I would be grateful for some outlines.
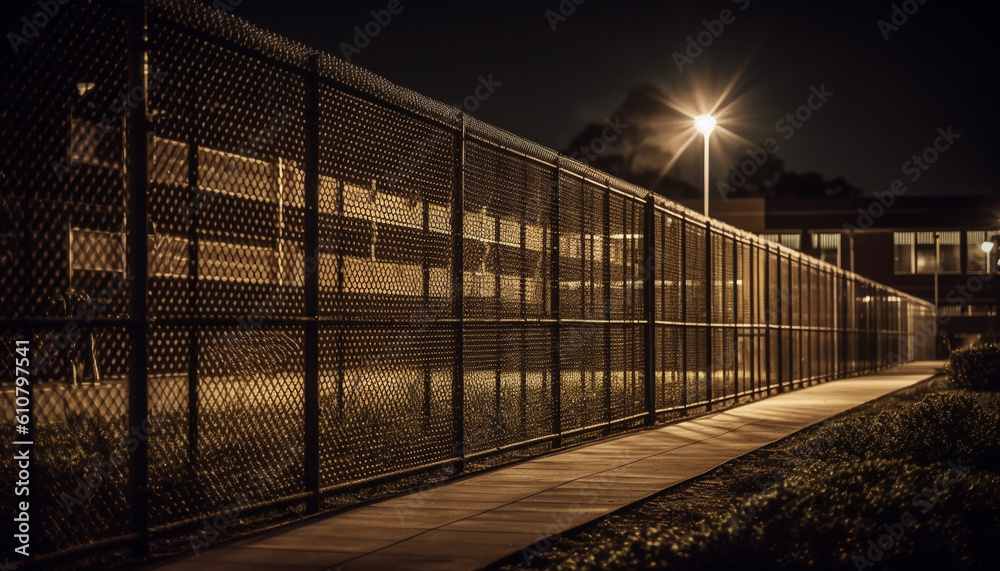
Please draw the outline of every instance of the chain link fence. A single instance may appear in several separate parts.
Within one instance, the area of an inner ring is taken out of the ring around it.
[[[931,305],[699,215],[354,67],[194,2],[173,0],[16,3],[5,4],[3,24],[20,38],[0,60],[6,105],[0,120],[0,201],[3,207],[0,337],[8,354],[17,340],[30,340],[33,353],[32,397],[34,554],[50,556],[129,547],[135,557],[177,546],[163,539],[190,537],[219,515],[283,508],[288,517],[338,505],[345,490],[434,470],[448,476],[510,451],[540,452],[601,435],[930,356]],[[7,354],[0,375],[5,432],[14,434],[13,356]],[[3,481],[15,481],[15,466],[9,458],[2,462]],[[11,534],[4,533],[2,554],[14,555]]]

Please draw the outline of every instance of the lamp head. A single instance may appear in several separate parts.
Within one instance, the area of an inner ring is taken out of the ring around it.
[[[95,88],[96,84],[93,82],[78,82],[76,85],[76,89],[81,97],[85,96],[88,93]]]
[[[695,127],[697,131],[707,136],[715,129],[717,121],[712,115],[700,115],[694,119]]]
[[[985,241],[981,244],[981,248],[984,252],[989,253],[993,250],[994,246],[994,242],[990,241]]]

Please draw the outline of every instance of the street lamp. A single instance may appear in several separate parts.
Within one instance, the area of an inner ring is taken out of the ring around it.
[[[986,271],[986,275],[991,279],[996,272],[990,262],[990,255],[996,244],[1000,239],[1000,235],[993,235],[988,241],[984,241],[981,245],[981,249],[985,252]],[[995,319],[1000,319],[1000,292],[998,292],[998,286],[994,283],[994,288],[996,300],[996,314]]]
[[[717,123],[715,118],[710,115],[699,115],[694,120],[696,130],[704,135],[704,216],[709,217],[709,138]]]

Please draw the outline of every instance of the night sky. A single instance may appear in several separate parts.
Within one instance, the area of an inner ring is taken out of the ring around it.
[[[588,125],[612,117],[632,88],[653,84],[676,106],[698,113],[721,99],[720,125],[730,132],[712,136],[712,180],[727,179],[732,167],[747,158],[746,151],[773,136],[781,147],[776,153],[790,171],[816,171],[828,178],[842,176],[868,194],[887,190],[894,179],[906,180],[909,195],[998,194],[996,125],[996,26],[983,5],[969,0],[794,2],[755,0],[718,0],[694,4],[599,0],[473,2],[398,0],[401,10],[349,61],[403,86],[453,105],[472,94],[481,75],[501,84],[471,115],[559,151]],[[236,16],[315,48],[343,57],[345,45],[355,44],[355,26],[364,27],[390,0],[367,0],[349,3],[296,0],[230,0]],[[681,145],[695,133],[687,120],[680,116],[643,127],[663,134],[657,145],[680,155],[668,174],[701,186],[702,140],[682,150]],[[939,127],[961,136],[915,179],[906,162],[935,143]],[[812,86],[833,93],[790,135],[788,124],[777,122],[808,102]],[[701,53],[688,48],[688,40],[703,32]],[[693,57],[678,70],[675,53]],[[709,37],[704,20],[719,33]]]

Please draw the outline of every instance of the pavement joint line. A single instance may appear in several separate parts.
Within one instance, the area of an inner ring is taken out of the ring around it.
[[[360,554],[353,558],[341,562],[337,565],[342,565],[363,557],[376,554],[382,551],[434,531],[442,530],[446,527],[461,522],[522,502],[546,492],[577,482],[582,479],[596,476],[665,454],[689,446],[706,442],[758,422],[748,422],[722,432],[716,435],[707,437],[694,441],[686,443],[666,451],[662,451],[597,472],[592,473],[568,480],[560,484],[543,489],[518,499],[510,501],[496,507],[460,518],[422,531],[416,534],[396,541],[375,550]],[[670,427],[669,425],[656,430],[657,431]]]
[[[600,475],[618,469],[693,445],[702,444],[751,425],[765,423],[768,419],[761,418],[756,420],[744,423],[715,435],[706,437],[680,445],[674,448],[656,453],[610,468],[572,479],[562,483],[531,494],[517,500],[511,501],[497,507],[471,515],[440,525],[365,554],[361,554],[347,561],[341,562],[341,565],[360,558],[375,554],[399,544],[421,536],[432,531],[442,530],[448,526],[480,516],[529,499],[541,494],[578,481],[587,478]],[[678,483],[699,477],[724,464],[762,447],[759,446],[733,458],[728,459]],[[675,425],[667,425],[657,429],[653,432],[665,431]],[[706,415],[693,420],[702,420],[709,419],[714,415]],[[731,411],[725,410],[714,414],[722,415]],[[814,422],[806,425],[807,427],[817,423]],[[640,501],[650,496],[644,496]],[[790,433],[798,432],[801,428]],[[596,446],[602,443],[597,441]],[[671,487],[678,484],[670,484]]]
[[[616,470],[692,445],[701,444],[751,425],[761,423],[763,419],[744,423],[715,435],[682,444],[677,447],[655,453],[621,464],[617,466],[568,480],[557,485],[543,489],[518,499],[510,501],[496,507],[460,518],[425,530],[412,536],[407,537],[340,563],[341,565],[362,557],[375,554],[399,544],[409,541],[431,532],[441,530],[456,523],[462,522],[530,499],[544,493],[579,481],[585,478],[590,478]],[[672,425],[661,427],[653,432],[658,432],[671,426]],[[720,415],[727,411],[719,411]]]

